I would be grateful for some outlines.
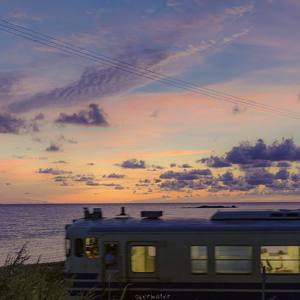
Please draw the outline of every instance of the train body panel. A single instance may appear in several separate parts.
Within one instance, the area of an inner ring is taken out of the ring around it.
[[[95,218],[92,214],[66,227],[67,254],[65,272],[72,282],[71,299],[76,299],[81,293],[95,293],[99,299],[120,299],[124,293],[124,299],[168,299],[172,300],[187,299],[249,299],[300,299],[300,211],[294,211],[272,217],[273,212],[269,211],[250,215],[234,213],[220,213],[211,220],[191,219],[162,219],[158,217],[135,219],[125,216],[108,219],[100,217]]]

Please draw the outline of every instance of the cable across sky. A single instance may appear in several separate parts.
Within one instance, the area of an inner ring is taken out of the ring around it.
[[[0,17],[0,30],[15,36],[49,47],[59,50],[69,55],[80,57],[103,65],[121,70],[152,81],[157,81],[163,84],[184,90],[194,94],[205,96],[215,100],[221,101],[254,109],[258,111],[270,113],[289,118],[300,120],[300,113],[274,106],[265,104],[249,99],[232,95],[228,93],[209,88],[200,87],[193,83],[183,80],[174,78],[162,73],[143,67],[134,65],[124,61],[110,57],[82,47],[63,41],[59,39],[17,24],[11,22]]]

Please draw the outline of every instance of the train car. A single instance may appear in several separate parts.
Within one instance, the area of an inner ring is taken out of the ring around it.
[[[70,299],[81,299],[82,295],[90,295],[96,299],[167,300],[242,300],[300,300],[300,210],[258,211],[217,211],[211,219],[171,218],[164,218],[162,211],[141,211],[141,218],[130,218],[122,207],[121,214],[113,218],[104,218],[101,209],[97,208],[90,212],[86,208],[82,219],[74,220],[72,224],[66,225],[66,255],[65,272],[70,284]]]

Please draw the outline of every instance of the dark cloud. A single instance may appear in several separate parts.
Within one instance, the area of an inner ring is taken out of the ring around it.
[[[40,168],[37,172],[37,173],[42,174],[60,175],[65,174],[70,174],[73,172],[69,171],[66,171],[58,169],[48,168],[42,169],[44,168]]]
[[[296,145],[292,139],[284,139],[280,142],[276,141],[271,144],[272,145],[267,145],[262,139],[258,139],[254,145],[248,142],[241,143],[240,145],[234,147],[223,157],[213,156],[199,160],[196,162],[206,163],[209,167],[214,168],[230,167],[234,164],[240,165],[243,168],[262,168],[271,167],[274,162],[278,161],[278,167],[288,166],[289,162],[296,161],[300,161],[300,147]]]
[[[45,119],[45,115],[42,113],[38,113],[33,119],[33,121],[40,121]]]
[[[234,182],[235,182],[234,176],[232,172],[228,171],[227,172],[220,176],[220,180],[225,184],[228,185],[233,183]]]
[[[125,178],[125,175],[124,174],[110,173],[112,174],[104,175],[103,174],[103,178],[110,178],[110,179],[112,178],[117,179],[121,179]]]
[[[50,152],[57,152],[61,151],[61,150],[60,146],[59,146],[55,144],[51,144],[50,146],[45,149],[45,151]]]
[[[99,183],[91,180],[88,181],[87,180],[85,184],[88,186],[99,186]]]
[[[255,160],[282,161],[280,160],[292,161],[296,161],[300,160],[300,147],[296,146],[293,139],[284,139],[280,142],[276,141],[270,145],[266,145],[262,139],[259,139],[254,146],[249,143],[243,143],[238,146],[232,148],[226,155],[226,160],[232,163],[237,164],[245,164],[253,162]]]
[[[290,175],[288,171],[286,169],[282,169],[280,170],[275,174],[275,178],[278,179],[282,180],[286,180],[288,179]]]
[[[0,133],[7,134],[23,134],[28,133],[39,132],[39,129],[40,123],[44,118],[42,114],[37,114],[34,118],[30,120],[26,120],[19,117],[14,116],[10,114],[4,113],[5,114],[0,114]]]
[[[180,190],[186,187],[188,184],[187,182],[178,180],[179,181],[171,181],[167,180],[169,181],[165,181],[160,184],[160,189],[166,191],[176,190]]]
[[[61,113],[59,117],[57,118],[56,123],[63,124],[69,124],[87,126],[108,126],[108,123],[104,114],[102,110],[95,104],[90,104],[89,106],[89,110],[82,110],[77,113],[74,113],[70,115],[64,114],[66,113]]]
[[[25,130],[27,128],[25,120],[13,116],[9,114],[0,114],[0,133],[9,134],[19,134]]]
[[[250,164],[250,167],[255,168],[265,168],[270,167],[272,166],[272,162],[270,161],[264,160],[260,160],[262,161],[253,162],[255,163]]]
[[[134,159],[131,159],[127,160],[121,163],[120,165],[122,168],[137,169],[144,169],[146,168],[146,164],[145,161],[141,160]]]
[[[180,168],[192,168],[192,166],[186,163],[181,165],[177,166]]]
[[[49,92],[38,93],[28,98],[10,105],[10,110],[14,112],[23,112],[38,108],[50,106],[57,106],[74,105],[77,103],[85,101],[89,101],[94,98],[98,99],[112,95],[121,93],[145,83],[150,80],[122,70],[119,68],[98,66],[96,67],[89,67],[85,69],[78,80],[59,88],[55,88]],[[135,48],[122,47],[122,55],[119,56],[119,59],[130,63],[134,66],[153,67],[167,57],[169,45],[163,47],[147,49],[140,44],[133,47]]]
[[[245,179],[248,184],[255,186],[259,185],[263,185],[267,186],[272,184],[275,178],[274,174],[271,173],[262,168],[263,169],[258,169],[252,172],[247,173]]]
[[[82,182],[95,181],[95,177],[90,175],[75,175],[72,179],[74,180],[72,181]]]
[[[167,179],[186,180],[194,180],[200,178],[198,177],[207,176],[211,176],[212,172],[208,169],[193,169],[193,170],[181,172],[168,171],[163,173],[160,175],[160,179]]]
[[[291,166],[292,165],[288,162],[282,161],[283,162],[278,162],[277,165],[277,167],[282,168],[287,168]]]
[[[232,164],[224,159],[225,158],[214,156],[209,157],[211,158],[204,158],[200,160],[196,161],[198,162],[205,163],[208,164],[206,165],[212,168],[219,168],[230,167],[231,165]]]
[[[61,175],[54,177],[54,181],[57,182],[63,182],[68,181],[66,180],[70,177],[66,176],[62,176]]]
[[[171,163],[170,166],[172,168],[176,167],[178,165],[175,163]]]

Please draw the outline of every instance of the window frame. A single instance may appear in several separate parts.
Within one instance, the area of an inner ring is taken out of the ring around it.
[[[139,242],[128,242],[127,249],[127,260],[128,270],[130,277],[141,278],[145,277],[149,277],[153,278],[158,276],[158,265],[159,250],[158,243],[156,242],[146,242],[143,241]],[[135,246],[148,247],[146,246],[151,247],[149,246],[155,247],[155,254],[154,265],[154,272],[136,272],[132,271],[131,251],[132,247],[137,247]]]
[[[236,275],[240,276],[247,275],[247,276],[253,274],[254,272],[254,258],[255,248],[253,245],[245,244],[215,244],[213,248],[213,257],[214,267],[214,271],[216,275],[220,275],[224,276],[231,275]],[[219,247],[250,247],[251,249],[251,258],[247,259],[243,258],[244,259],[236,259],[232,258],[228,259],[217,259],[216,254],[216,248]],[[247,261],[251,262],[251,271],[249,272],[221,272],[217,271],[217,266],[216,262],[218,261],[237,261],[235,262],[242,261]]]
[[[268,247],[298,247],[299,249],[299,259],[291,259],[285,261],[298,261],[299,263],[299,271],[296,273],[285,272],[279,273],[274,273],[266,272],[265,275],[268,276],[299,276],[300,274],[300,245],[298,244],[289,245],[271,244],[265,245],[260,244],[258,248],[259,256],[259,265],[260,263],[259,271],[260,273],[258,274],[263,274],[261,264],[262,264],[261,253],[261,248]],[[275,260],[273,260],[273,261],[277,261]],[[272,258],[271,260],[272,262]]]
[[[189,249],[190,266],[190,273],[193,275],[206,275],[208,274],[209,258],[209,249],[208,245],[203,245],[190,244],[188,251]],[[206,251],[206,258],[204,259],[193,259],[192,256],[192,247],[205,247]],[[192,262],[195,261],[204,261],[206,264],[205,272],[193,272],[192,266]]]

